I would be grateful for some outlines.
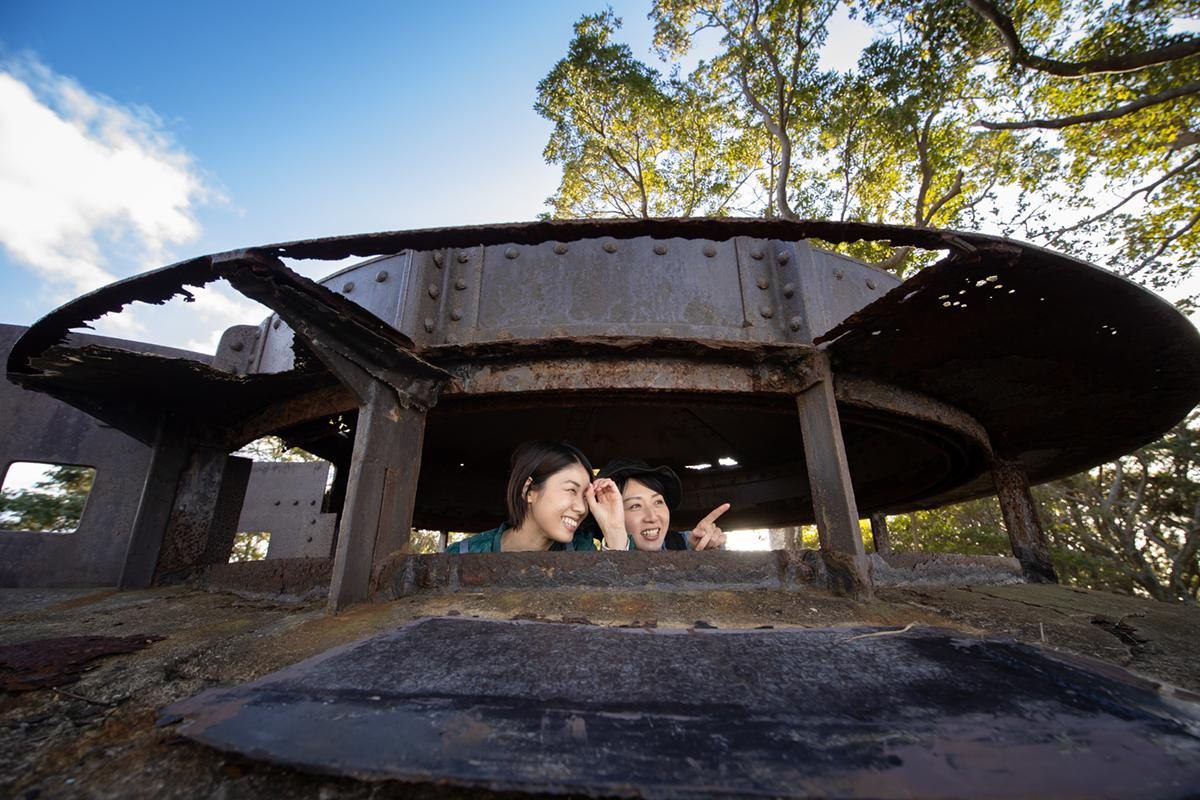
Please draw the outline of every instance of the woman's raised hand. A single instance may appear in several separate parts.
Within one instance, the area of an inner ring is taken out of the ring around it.
[[[622,497],[618,488],[614,481],[608,478],[600,478],[585,488],[584,495],[590,511],[601,529],[607,549],[625,550],[628,548],[628,535],[625,529]]]
[[[730,503],[724,503],[716,508],[700,521],[691,532],[689,544],[692,550],[718,549],[725,544],[727,537],[723,531],[715,525],[715,520],[731,508]]]

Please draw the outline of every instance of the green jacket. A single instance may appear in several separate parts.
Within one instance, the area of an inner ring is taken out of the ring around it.
[[[466,553],[501,552],[501,534],[512,526],[506,522],[493,529],[479,533],[447,547],[446,553]],[[597,549],[591,535],[581,527],[576,533],[572,542],[566,544],[558,542],[552,544],[548,551],[593,551]]]

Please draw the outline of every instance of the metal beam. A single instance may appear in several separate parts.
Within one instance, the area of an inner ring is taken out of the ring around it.
[[[365,392],[366,396],[359,414],[353,457],[349,471],[346,501],[339,526],[329,598],[329,609],[335,613],[353,604],[367,600],[372,595],[372,571],[389,559],[407,556],[423,442],[425,410],[402,407],[392,387],[373,380]]]
[[[1018,464],[996,461],[993,470],[993,476],[1002,513],[1013,553],[1020,562],[1025,576],[1030,582],[1047,583],[1057,583],[1058,579],[1025,473]]]
[[[859,516],[850,477],[828,358],[823,354],[810,360],[808,365],[819,379],[809,388],[796,396],[821,552],[829,574],[830,587],[836,593],[869,600],[873,593],[872,580],[859,526]]]

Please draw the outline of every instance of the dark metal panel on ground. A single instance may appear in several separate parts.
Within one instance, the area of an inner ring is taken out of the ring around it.
[[[336,649],[244,686],[214,689],[165,709],[165,717],[184,716],[181,734],[210,746],[303,769],[373,780],[388,779],[536,792],[653,797],[734,796],[1004,798],[1084,796],[1099,798],[1185,797],[1200,784],[1200,706],[1121,669],[1008,641],[977,639],[944,629],[649,630],[576,624],[434,618]]]

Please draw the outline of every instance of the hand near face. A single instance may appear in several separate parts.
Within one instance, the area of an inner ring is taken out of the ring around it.
[[[718,549],[725,544],[727,537],[723,531],[715,525],[715,521],[732,507],[729,503],[724,503],[705,516],[693,529],[689,538],[689,543],[692,550],[711,550]]]
[[[625,550],[628,545],[628,535],[625,530],[623,504],[621,494],[614,481],[606,477],[595,481],[585,488],[584,495],[590,510],[602,532],[607,546],[611,549]]]

